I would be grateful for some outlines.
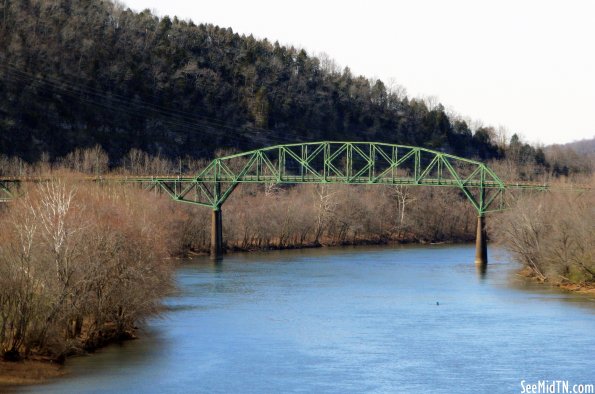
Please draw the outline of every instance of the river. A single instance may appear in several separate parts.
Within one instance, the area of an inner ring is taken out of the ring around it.
[[[475,271],[473,247],[468,245],[450,246],[416,246],[328,248],[228,255],[221,264],[213,264],[206,259],[198,259],[182,264],[177,271],[179,292],[165,300],[168,311],[162,318],[150,320],[139,333],[140,339],[109,347],[89,356],[73,358],[66,362],[70,375],[45,385],[23,388],[18,392],[73,393],[223,392],[228,393],[311,392],[356,393],[364,392],[419,393],[521,393],[521,381],[536,383],[540,380],[567,380],[571,384],[595,383],[595,300],[585,296],[565,294],[513,279],[517,267],[502,251],[490,250],[490,264],[485,276]]]

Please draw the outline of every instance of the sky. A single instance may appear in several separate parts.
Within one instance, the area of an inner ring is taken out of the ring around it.
[[[585,0],[547,1],[517,0],[484,1],[480,0],[370,0],[364,1],[306,0],[287,2],[276,0],[229,0],[207,1],[185,0],[125,0],[124,4],[137,11],[148,8],[160,16],[168,15],[200,23],[208,23],[231,28],[236,32],[306,49],[309,54],[326,53],[342,67],[348,66],[354,74],[383,80],[387,85],[396,84],[405,87],[410,97],[435,97],[451,112],[507,131],[508,136],[517,133],[527,142],[541,144],[565,143],[595,136],[595,1]]]

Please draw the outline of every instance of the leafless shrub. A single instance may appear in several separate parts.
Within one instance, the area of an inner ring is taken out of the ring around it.
[[[595,234],[594,227],[595,219],[594,198],[592,192],[560,191],[552,192],[521,196],[514,203],[513,208],[494,218],[491,228],[493,236],[511,251],[517,260],[530,269],[535,276],[543,281],[580,283],[595,282],[595,257],[593,253],[593,245],[595,245]]]
[[[45,354],[57,357],[95,345],[111,338],[124,335],[132,329],[136,323],[158,311],[159,299],[170,287],[171,267],[162,259],[166,256],[167,246],[165,230],[152,227],[157,220],[142,204],[148,202],[138,191],[121,187],[102,187],[96,184],[71,182],[61,179],[35,185],[22,197],[13,202],[1,218],[3,233],[0,243],[0,350],[6,358],[16,358],[34,353]]]
[[[98,145],[97,145],[92,148],[83,149],[79,148],[70,153],[63,158],[59,160],[60,165],[65,168],[69,169],[73,171],[96,175],[102,175],[108,172],[109,168],[109,158],[106,152]]]

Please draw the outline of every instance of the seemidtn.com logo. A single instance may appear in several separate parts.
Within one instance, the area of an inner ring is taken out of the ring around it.
[[[576,393],[583,394],[589,393],[593,394],[595,391],[594,384],[570,384],[570,382],[566,380],[541,380],[536,383],[529,383],[522,379],[521,384],[521,394],[531,393],[532,394],[536,393],[543,394],[572,394]]]

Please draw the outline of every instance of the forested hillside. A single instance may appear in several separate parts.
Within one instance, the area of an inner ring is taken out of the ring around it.
[[[43,157],[51,160],[81,147],[101,145],[116,162],[132,148],[168,157],[186,156],[207,157],[220,148],[246,149],[283,142],[324,140],[372,140],[424,146],[470,157],[493,158],[503,154],[492,142],[493,128],[480,128],[473,133],[464,121],[449,118],[440,104],[430,108],[424,102],[387,89],[383,82],[353,75],[348,68],[340,70],[301,50],[236,34],[231,29],[154,16],[148,11],[136,13],[108,1],[96,0],[3,0],[0,4],[0,153],[33,161]]]
[[[585,139],[565,144],[555,144],[545,147],[544,151],[547,162],[551,167],[554,173],[565,175],[572,173],[590,173],[595,166],[595,137],[590,139]]]

